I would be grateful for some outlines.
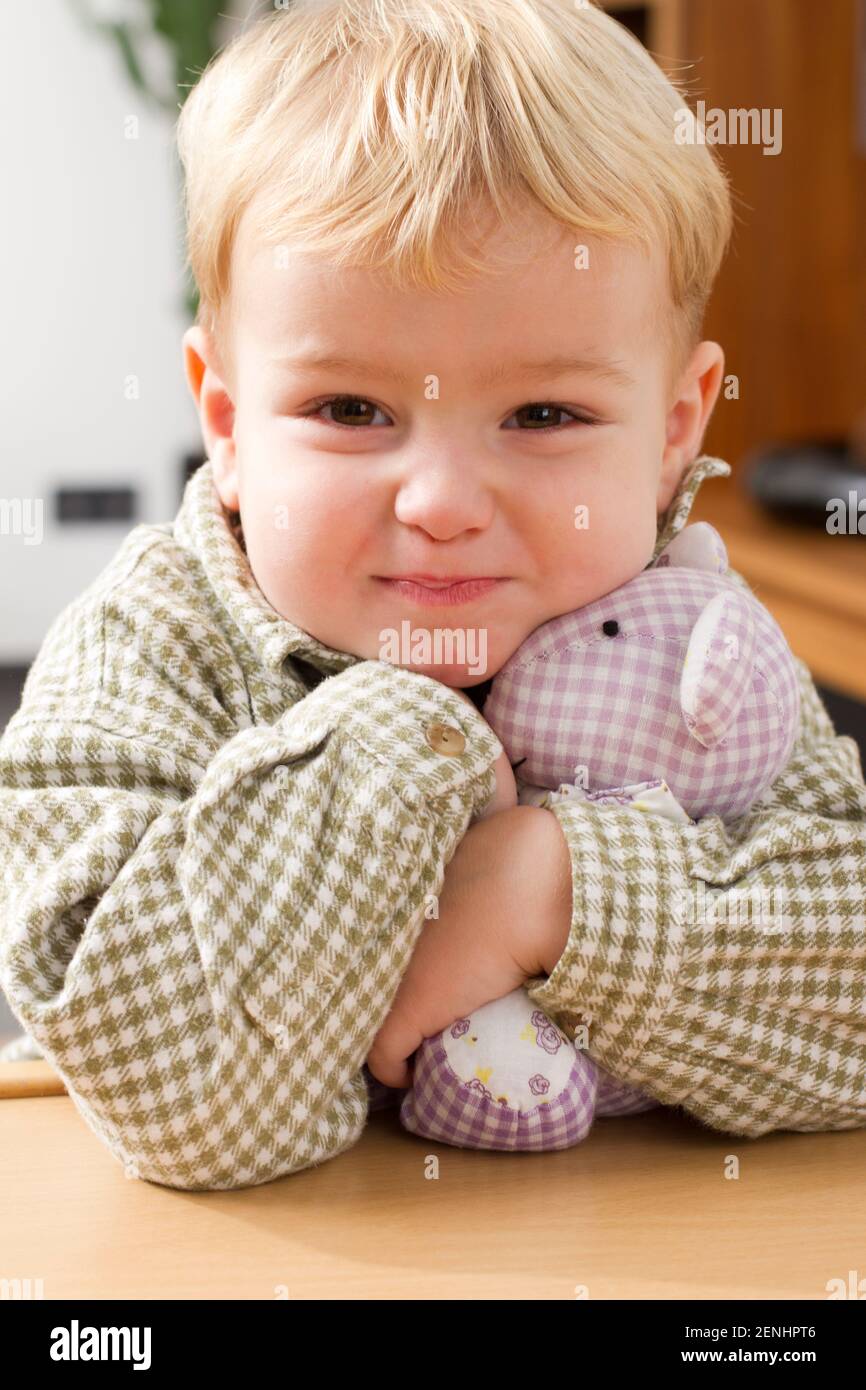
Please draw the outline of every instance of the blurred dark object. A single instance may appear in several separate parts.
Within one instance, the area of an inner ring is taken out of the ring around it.
[[[649,31],[651,19],[650,12],[652,5],[648,4],[630,4],[623,6],[612,3],[603,3],[602,7],[609,15],[626,28],[647,48],[651,48]]]
[[[746,490],[763,508],[781,519],[820,528],[834,534],[866,535],[866,451],[862,451],[859,434],[849,440],[835,439],[798,444],[784,444],[753,451],[744,459],[742,483]]]
[[[55,493],[55,518],[58,523],[97,522],[135,522],[137,514],[137,491],[131,487],[82,487],[59,487]]]
[[[862,767],[866,771],[866,704],[834,688],[818,684],[816,687],[838,735],[852,737],[858,745]]]

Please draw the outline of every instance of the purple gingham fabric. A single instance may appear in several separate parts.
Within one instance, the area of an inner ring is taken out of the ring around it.
[[[412,1088],[408,1091],[383,1085],[364,1065],[370,1112],[401,1106],[401,1121],[406,1129],[423,1137],[437,1138],[452,1145],[484,1149],[539,1151],[569,1147],[585,1138],[595,1117],[611,1117],[640,1113],[660,1106],[655,1100],[609,1074],[584,1053],[577,1052],[568,1091],[552,1106],[540,1106],[534,1114],[525,1115],[482,1096],[479,1090],[459,1080],[450,1069],[443,1045],[438,1039],[418,1050]]]
[[[680,688],[680,702],[685,724],[692,736],[705,748],[715,748],[733,727],[755,680],[765,679],[755,671],[759,633],[754,608],[740,592],[729,591],[716,595],[705,608],[694,629],[687,653],[689,669],[683,673]],[[785,733],[784,721],[780,720],[780,732]],[[732,654],[730,660],[725,654],[730,650]]]
[[[526,1111],[499,1102],[477,1082],[463,1082],[455,1076],[440,1037],[428,1041],[416,1052],[412,1087],[405,1093],[400,1112],[401,1123],[407,1131],[459,1147],[509,1151],[540,1152],[563,1149],[581,1142],[590,1131],[595,1113],[598,1082],[597,1066],[587,1054],[576,1050],[568,1083],[559,1095]]]
[[[745,813],[785,765],[795,736],[799,699],[794,661],[779,625],[757,600],[728,577],[674,566],[649,569],[611,594],[535,629],[496,677],[483,711],[514,763],[523,758],[521,780],[549,791],[581,777],[587,790],[602,790],[663,777],[687,813],[695,820],[714,813],[726,821]],[[679,699],[684,663],[695,624],[707,605],[720,595],[695,709],[684,710]],[[710,737],[722,725],[726,735],[708,749],[696,734]]]
[[[658,1101],[624,1082],[620,1081],[596,1064],[598,1073],[598,1087],[596,1099],[596,1117],[611,1117],[641,1113],[654,1108],[660,1108]]]

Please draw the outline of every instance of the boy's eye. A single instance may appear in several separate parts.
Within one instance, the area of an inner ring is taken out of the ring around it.
[[[347,419],[343,421],[335,419],[325,421],[345,428],[351,428],[356,425],[366,426],[370,424],[370,412],[374,413],[379,409],[366,399],[348,396],[335,396],[314,403],[312,410],[303,418],[313,418],[319,414],[321,410],[328,408],[335,408],[340,411],[345,411]]]
[[[365,398],[349,396],[334,396],[316,401],[303,418],[316,418],[324,409],[345,413],[345,419],[333,418],[324,421],[343,428],[352,428],[356,426],[368,426],[376,422],[370,418],[379,408]],[[567,415],[578,425],[592,425],[596,423],[594,419],[552,402],[534,402],[519,408],[509,419],[527,416],[530,412],[545,412],[548,416]],[[547,432],[561,427],[547,419],[537,419],[529,425],[531,432]]]
[[[535,402],[522,407],[509,418],[525,417],[532,412],[546,412],[548,416],[569,415],[575,423],[582,425],[591,425],[595,423],[594,419],[585,415],[579,414],[566,407],[550,402]],[[549,420],[540,419],[531,425],[532,432],[545,432],[550,429],[557,429],[557,425]]]

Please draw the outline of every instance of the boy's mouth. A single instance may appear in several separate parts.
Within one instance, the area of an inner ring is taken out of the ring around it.
[[[375,576],[376,580],[394,592],[417,603],[430,606],[451,605],[464,603],[480,597],[507,580],[496,577],[474,576],[437,576],[422,574],[394,576]]]

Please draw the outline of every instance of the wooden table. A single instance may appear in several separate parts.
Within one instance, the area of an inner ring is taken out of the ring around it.
[[[45,1299],[314,1299],[573,1300],[582,1286],[590,1299],[826,1299],[827,1280],[866,1273],[866,1130],[817,1134],[781,1133],[750,1141],[714,1133],[673,1110],[597,1122],[586,1143],[561,1153],[509,1155],[460,1150],[418,1139],[401,1129],[396,1111],[376,1112],[355,1148],[320,1166],[262,1186],[224,1193],[186,1193],[130,1179],[63,1096],[0,1099],[0,1277],[41,1280]],[[739,1159],[739,1179],[724,1177],[729,1155]],[[438,1160],[438,1178],[429,1178],[431,1154]]]

